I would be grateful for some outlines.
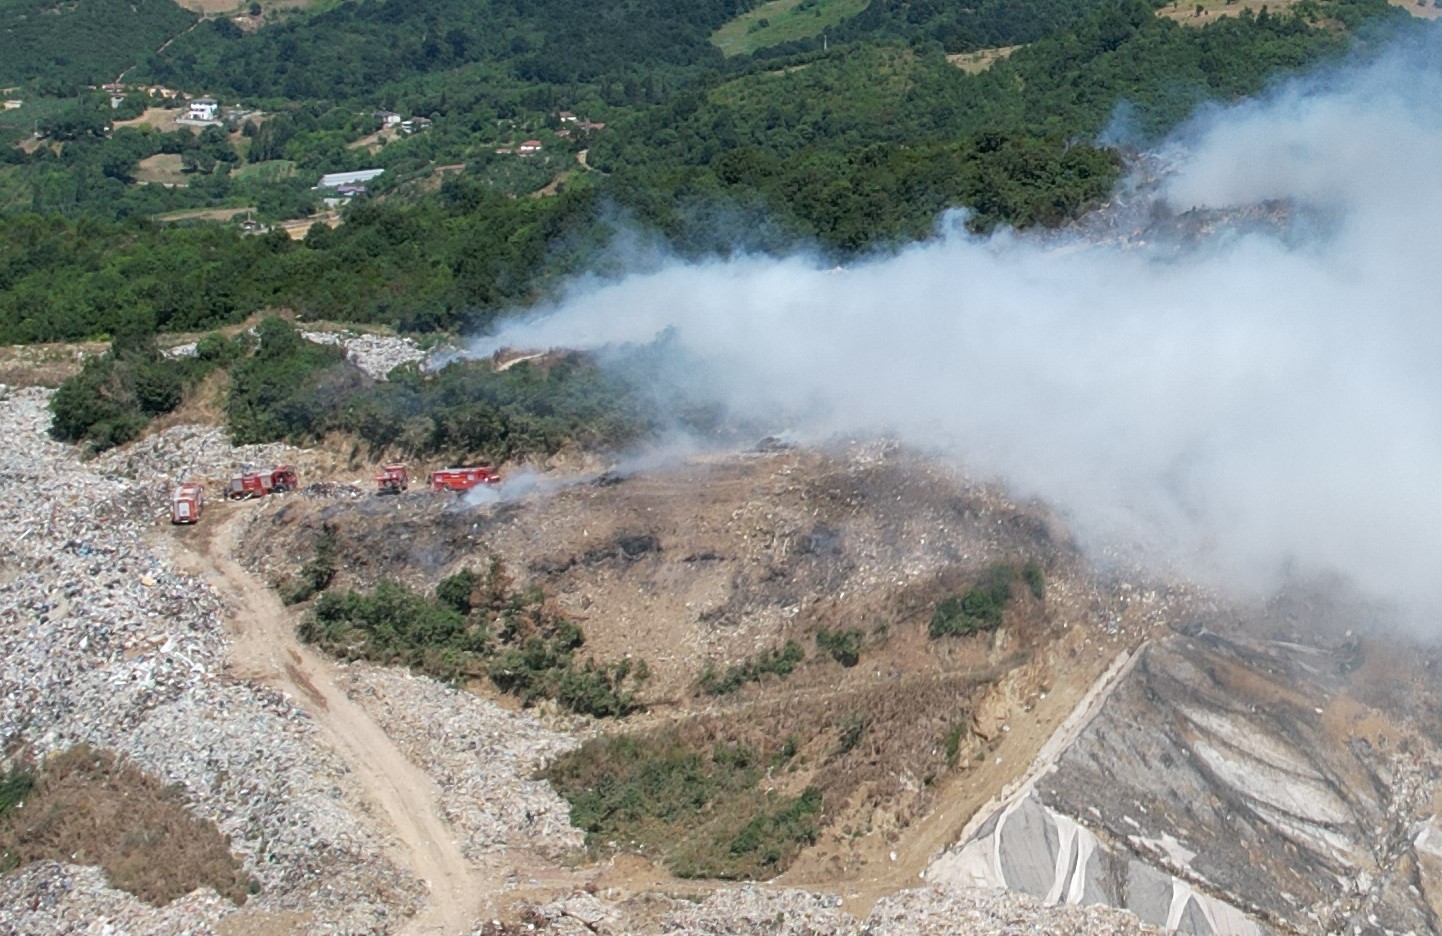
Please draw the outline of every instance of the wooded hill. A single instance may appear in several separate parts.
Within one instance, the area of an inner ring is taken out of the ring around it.
[[[106,128],[106,101],[83,97],[55,115],[51,143],[30,155],[6,148],[0,175],[0,342],[69,340],[143,329],[195,330],[237,321],[264,307],[286,307],[301,315],[417,329],[469,329],[536,300],[571,273],[605,268],[618,220],[658,235],[683,257],[746,250],[815,249],[838,260],[932,235],[940,211],[968,206],[974,228],[1062,224],[1105,196],[1123,169],[1119,153],[1091,142],[1124,110],[1136,140],[1155,139],[1204,102],[1255,94],[1276,77],[1379,45],[1397,30],[1425,28],[1381,0],[1305,0],[1283,15],[1241,13],[1196,29],[1161,17],[1144,1],[1114,3],[1050,32],[976,75],[949,64],[947,31],[944,5],[880,6],[856,18],[883,17],[873,35],[779,58],[722,57],[706,42],[711,30],[741,9],[736,0],[674,6],[655,0],[563,13],[558,0],[464,5],[452,0],[352,2],[240,36],[205,23],[147,62],[152,75],[193,88],[272,98],[302,97],[235,133]],[[387,168],[367,199],[351,203],[339,228],[317,226],[302,244],[274,232],[257,238],[211,224],[161,228],[146,218],[178,208],[250,206],[265,220],[304,216],[318,207],[311,186],[321,173],[373,165]],[[376,127],[371,112],[383,88],[406,113],[431,113],[436,128],[371,150],[352,145]],[[167,153],[187,170],[188,186],[139,185],[137,166]],[[559,109],[583,109],[608,121],[603,132],[557,134]],[[494,150],[524,133],[544,135],[547,154],[532,162]],[[554,174],[553,197],[520,198]],[[441,162],[465,166],[464,174],[431,175]],[[496,13],[495,28],[483,29],[478,9]],[[986,37],[1024,38],[997,25]],[[585,147],[591,172],[574,158]]]

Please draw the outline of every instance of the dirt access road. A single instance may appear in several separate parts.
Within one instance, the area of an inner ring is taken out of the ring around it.
[[[203,552],[184,546],[180,559],[222,595],[232,608],[231,661],[236,678],[254,679],[285,692],[310,715],[325,744],[346,763],[364,798],[394,835],[391,858],[425,884],[429,892],[428,904],[400,932],[408,935],[468,933],[481,914],[491,912],[490,901],[504,886],[497,869],[475,867],[466,860],[453,831],[442,815],[434,782],[408,760],[376,722],[340,688],[333,665],[297,640],[293,616],[265,584],[244,570],[233,558],[237,536],[250,511],[241,507],[213,527]]]

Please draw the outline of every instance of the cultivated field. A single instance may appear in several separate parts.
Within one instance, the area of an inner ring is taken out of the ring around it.
[[[193,220],[225,222],[237,217],[254,211],[253,207],[196,209],[175,211],[157,215],[156,220],[166,222],[176,222]]]
[[[117,127],[130,127],[149,126],[166,133],[178,131],[183,128],[198,134],[202,128],[193,126],[181,125],[176,122],[177,118],[184,116],[185,111],[178,108],[149,107],[138,117],[132,119],[115,121],[113,125]]]

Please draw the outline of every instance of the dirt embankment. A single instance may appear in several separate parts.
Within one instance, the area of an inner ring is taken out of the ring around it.
[[[562,481],[516,477],[481,505],[422,493],[339,503],[311,498],[258,511],[240,546],[241,558],[264,579],[289,571],[275,557],[308,556],[323,523],[332,525],[340,541],[340,589],[397,577],[422,590],[459,569],[500,557],[520,587],[538,585],[586,631],[585,651],[603,662],[641,656],[653,673],[644,695],[650,710],[617,727],[646,732],[664,725],[725,725],[745,736],[800,739],[798,769],[774,780],[778,792],[816,785],[826,794],[826,828],[783,878],[787,883],[834,892],[863,914],[879,897],[913,884],[933,855],[950,843],[970,815],[1022,772],[1117,654],[1155,630],[1184,595],[1100,587],[1053,517],[891,446],[877,445],[830,453],[790,449],[700,457],[633,474],[617,472]],[[966,638],[931,639],[926,631],[937,601],[964,591],[994,564],[1033,561],[1045,568],[1044,598],[1016,595],[999,630]],[[708,662],[721,670],[788,641],[800,643],[807,659],[787,678],[770,677],[719,697],[700,692],[696,682]],[[847,668],[817,646],[821,629],[860,631],[860,660]],[[839,739],[852,723],[863,726],[851,744]],[[488,684],[474,690],[495,698]]]

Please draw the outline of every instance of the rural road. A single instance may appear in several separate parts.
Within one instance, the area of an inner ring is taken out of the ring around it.
[[[442,816],[436,785],[399,750],[382,728],[340,688],[333,665],[296,638],[293,616],[270,588],[235,562],[234,547],[249,510],[241,508],[222,520],[213,531],[205,554],[187,551],[199,574],[228,601],[232,610],[231,662],[236,677],[255,679],[283,691],[310,715],[325,745],[344,761],[363,795],[396,838],[391,857],[425,885],[430,895],[426,906],[399,931],[406,935],[468,933],[482,912],[483,901],[500,891],[500,881],[491,881],[467,861],[452,829]]]

